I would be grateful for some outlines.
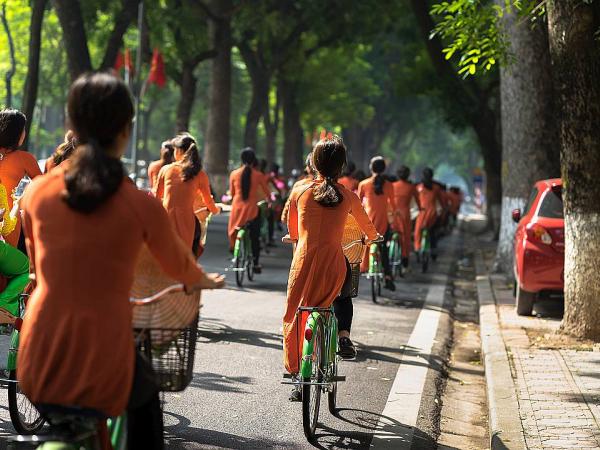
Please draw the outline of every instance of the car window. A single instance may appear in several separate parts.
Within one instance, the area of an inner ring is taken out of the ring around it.
[[[553,218],[563,218],[563,211],[562,190],[549,190],[545,195],[540,206],[538,214],[540,217]]]
[[[523,216],[527,215],[536,199],[538,193],[538,189],[534,187],[532,191],[525,207],[523,211],[522,216]]]

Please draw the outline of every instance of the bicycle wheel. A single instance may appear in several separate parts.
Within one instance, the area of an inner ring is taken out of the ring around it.
[[[378,278],[376,274],[372,274],[371,279],[371,287],[372,299],[373,303],[377,303],[378,290],[377,287],[378,282]]]
[[[245,273],[246,253],[246,249],[242,242],[239,248],[238,254],[235,258],[234,265],[236,277],[236,283],[238,287],[242,287],[244,279]]]
[[[421,257],[422,271],[422,273],[426,273],[428,269],[429,263],[429,251],[424,251]]]
[[[302,397],[303,427],[306,438],[310,441],[314,441],[316,426],[317,426],[320,406],[321,395],[323,388],[319,385],[306,384],[302,386]],[[310,378],[304,377],[301,380],[306,383],[323,383],[325,351],[325,342],[322,321],[318,320],[314,330],[313,339],[313,344],[312,373]]]
[[[253,255],[251,250],[250,249],[250,244],[251,246],[250,240],[246,241],[246,269],[249,281],[253,281],[254,277],[254,272]]]
[[[328,376],[331,383],[331,388],[328,394],[328,405],[330,413],[333,415],[337,415],[337,394],[338,384],[337,380],[338,372],[338,355],[337,357],[338,350],[338,325],[335,317],[329,317],[328,334],[329,339],[328,346],[329,353],[327,362],[329,367]]]
[[[331,375],[333,380],[331,389],[328,394],[328,404],[329,412],[333,415],[337,415],[337,383],[336,379],[338,375],[338,367],[337,360],[334,356],[334,358],[330,363],[332,366]]]
[[[383,294],[381,294],[382,290],[382,278],[383,277],[379,276],[377,278],[377,294],[379,297]]]
[[[9,412],[11,420],[16,432],[22,435],[29,435],[34,434],[42,429],[45,421],[33,404],[29,400],[21,391],[16,377],[16,369],[9,372],[9,380],[16,380],[8,385],[8,394]]]

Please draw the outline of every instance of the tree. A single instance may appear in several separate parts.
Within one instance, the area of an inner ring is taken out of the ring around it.
[[[496,259],[496,268],[511,273],[513,265],[514,234],[516,226],[511,217],[511,210],[524,207],[534,182],[539,180],[560,176],[558,129],[555,112],[547,27],[541,25],[533,26],[514,11],[508,11],[503,15],[502,22],[508,41],[506,50],[511,56],[508,64],[504,64],[500,69],[501,91],[502,155],[502,203],[501,226]],[[504,6],[505,0],[496,0],[500,4]]]
[[[600,130],[596,120],[600,115],[600,62],[597,32],[600,27],[600,2],[582,2],[578,0],[553,0],[547,4],[549,39],[554,81],[559,107],[561,155],[565,225],[565,313],[562,326],[564,331],[583,338],[600,339],[600,309],[597,304],[600,293],[600,279],[598,275],[600,255],[600,204],[598,200],[600,196]]]
[[[41,43],[41,37],[44,14],[48,0],[34,0],[32,3],[32,9],[31,18],[27,75],[24,88],[22,109],[28,119],[26,127],[26,141],[23,146],[27,147],[29,138],[35,105],[37,100],[37,96],[39,80]]]
[[[11,62],[10,69],[5,73],[6,95],[6,107],[10,107],[12,104],[12,79],[16,71],[16,64],[14,46],[13,38],[11,32],[8,22],[7,17],[6,9],[7,5],[6,2],[3,2],[0,14],[0,19],[6,34],[9,46],[10,64]]]

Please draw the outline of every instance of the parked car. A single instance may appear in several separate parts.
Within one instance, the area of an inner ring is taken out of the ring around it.
[[[517,209],[512,211],[512,219],[518,223],[514,239],[514,265],[516,310],[518,315],[531,315],[535,301],[541,298],[541,294],[562,294],[564,289],[564,228],[562,190],[562,183],[560,179],[550,179],[537,182],[534,186],[524,210]]]

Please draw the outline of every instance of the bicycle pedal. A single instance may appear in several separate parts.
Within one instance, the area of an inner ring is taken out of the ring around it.
[[[283,373],[283,378],[286,379],[290,379],[294,378],[292,376],[292,374],[285,372],[287,373]]]
[[[332,377],[331,381],[338,382],[345,382],[346,380],[346,376],[338,376],[340,375]]]

